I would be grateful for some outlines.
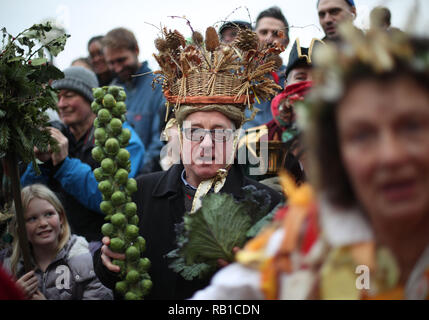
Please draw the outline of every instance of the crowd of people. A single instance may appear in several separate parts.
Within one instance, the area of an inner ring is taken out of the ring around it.
[[[103,199],[93,172],[99,165],[92,157],[96,115],[92,110],[93,88],[111,85],[123,87],[126,95],[127,114],[123,126],[132,132],[128,147],[131,163],[129,177],[137,180],[137,191],[132,198],[137,206],[139,231],[147,243],[144,255],[152,262],[149,271],[153,285],[146,299],[429,299],[429,62],[429,40],[417,38],[391,26],[390,10],[383,6],[371,10],[369,30],[361,30],[353,25],[357,12],[354,0],[318,0],[316,4],[320,24],[325,34],[323,39],[314,38],[309,47],[302,47],[299,39],[289,39],[289,23],[279,7],[268,8],[258,15],[254,27],[249,21],[226,21],[213,37],[207,28],[204,49],[196,31],[186,43],[170,41],[177,33],[166,31],[166,39],[155,39],[163,82],[162,86],[146,61],[139,62],[139,46],[133,32],[125,28],[117,28],[88,40],[88,57],[76,59],[64,72],[64,78],[52,82],[51,86],[58,90],[58,116],[52,116],[49,129],[58,146],[58,152],[34,151],[42,174],[37,176],[31,163],[21,165],[22,204],[33,269],[25,273],[17,233],[17,222],[13,218],[8,227],[13,240],[0,254],[0,276],[12,299],[121,299],[115,290],[121,267],[112,260],[125,260],[125,255],[109,249],[110,239],[100,232],[106,218],[99,206]],[[271,219],[255,238],[249,239],[243,248],[234,248],[235,262],[219,261],[219,271],[211,278],[187,280],[169,266],[168,253],[177,248],[176,229],[186,214],[197,212],[206,193],[228,193],[238,200],[245,198],[243,188],[251,186],[268,194]],[[250,69],[252,60],[261,59],[260,65],[252,65],[256,71],[245,75],[248,87],[239,94],[225,79],[232,81],[244,76],[237,71]],[[368,267],[370,282],[358,286],[356,267]],[[285,65],[277,55],[290,45],[292,50]],[[221,67],[230,57],[233,68]],[[238,61],[239,53],[249,58]],[[198,89],[189,85],[193,80]],[[0,290],[0,297],[8,296]],[[198,66],[206,64],[204,71]]]

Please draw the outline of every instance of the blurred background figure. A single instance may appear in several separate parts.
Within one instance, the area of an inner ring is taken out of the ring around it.
[[[326,36],[326,37],[321,40],[336,41],[340,41],[340,34],[338,29],[338,25],[346,21],[354,21],[357,15],[356,8],[355,4],[353,0],[319,0],[317,4],[317,9],[319,18],[319,22]]]
[[[388,32],[392,32],[401,33],[403,32],[399,29],[391,26],[391,11],[386,7],[378,6],[374,8],[373,8],[370,14],[370,29],[372,30],[379,29],[384,30]]]
[[[289,43],[289,24],[287,20],[279,7],[275,6],[260,12],[256,20],[256,24],[255,31],[261,44],[265,43],[270,44],[277,43],[282,45],[286,48]],[[272,120],[273,119],[271,111],[270,101],[261,101],[261,103],[255,103],[253,107],[259,109],[254,119],[245,123],[242,128],[245,130],[262,125]],[[285,73],[286,67],[281,60],[281,58],[279,58],[277,71],[271,72],[270,76],[275,82],[283,88],[285,83]],[[246,110],[246,117],[250,117],[251,113],[250,110]]]
[[[143,172],[148,173],[153,171],[154,163],[158,162],[161,149],[164,144],[160,140],[160,110],[164,111],[165,101],[162,89],[160,85],[153,85],[153,81],[155,77],[148,65],[147,61],[139,62],[140,49],[134,33],[125,28],[117,28],[108,32],[104,37],[102,42],[103,48],[103,54],[109,68],[114,75],[113,85],[117,85],[123,87],[126,93],[127,120],[137,133],[143,142],[146,151],[145,155]]]
[[[238,31],[240,29],[248,29],[252,30],[251,24],[249,22],[238,20],[234,20],[236,21],[230,21],[226,22],[220,27],[219,32],[220,40],[225,43],[227,44],[231,42],[237,37]]]
[[[93,70],[96,74],[99,82],[100,87],[110,84],[113,79],[113,75],[109,69],[104,57],[102,49],[102,42],[103,36],[95,36],[89,40],[88,44],[89,60]]]
[[[391,13],[389,9],[385,7],[378,6],[378,7],[373,8],[370,14],[370,28],[373,29],[377,28],[386,30],[390,28],[391,24]]]
[[[272,43],[280,43],[286,47],[289,43],[289,25],[284,15],[279,7],[275,6],[267,9],[261,12],[257,17],[255,30],[259,38],[259,42]]]
[[[82,58],[78,58],[72,61],[71,66],[78,66],[83,67],[89,70],[93,71],[93,69],[91,63],[89,59],[85,57],[80,57]]]

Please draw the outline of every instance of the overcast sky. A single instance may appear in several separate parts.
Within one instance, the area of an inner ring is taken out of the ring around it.
[[[71,35],[64,50],[55,60],[55,64],[62,69],[68,67],[74,59],[87,55],[87,42],[93,36],[103,34],[116,27],[126,27],[135,33],[140,47],[140,60],[148,60],[152,69],[157,69],[156,63],[152,57],[155,48],[153,44],[154,39],[159,35],[159,25],[166,26],[171,29],[177,29],[186,36],[190,36],[190,29],[183,19],[172,18],[168,16],[184,16],[190,20],[193,28],[204,32],[207,26],[212,25],[218,28],[223,20],[231,20],[235,19],[255,21],[259,12],[275,4],[281,8],[291,27],[290,32],[291,44],[295,38],[300,37],[302,46],[307,46],[313,37],[324,37],[318,22],[316,6],[316,0],[284,0],[280,1],[260,0],[216,0],[212,1],[196,0],[157,0],[153,1],[123,0],[64,0],[60,1],[48,0],[29,1],[25,0],[0,0],[1,4],[0,19],[0,27],[6,27],[8,32],[15,35],[24,29],[47,18],[54,19],[64,26],[67,33]],[[355,0],[358,12],[355,24],[362,28],[368,27],[368,17],[370,10],[376,5],[386,5],[392,11],[392,25],[405,29],[415,2],[420,4],[416,19],[412,19],[415,24],[413,31],[422,35],[429,35],[429,1],[423,0]],[[283,54],[284,63],[287,59],[288,51]]]

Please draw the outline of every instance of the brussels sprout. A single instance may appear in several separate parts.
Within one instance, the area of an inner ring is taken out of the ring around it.
[[[131,246],[127,248],[125,252],[126,258],[129,261],[135,261],[139,259],[140,255],[140,251],[137,247],[133,246]]]
[[[139,235],[139,229],[137,226],[130,224],[129,224],[126,226],[125,233],[126,238],[132,241],[134,241]]]
[[[110,239],[110,248],[113,252],[122,253],[124,249],[125,244],[123,240],[117,237]]]
[[[120,293],[121,295],[125,295],[127,292],[128,285],[126,281],[120,281],[115,284],[115,288],[116,292]]]
[[[100,203],[100,207],[101,211],[107,215],[111,215],[113,213],[114,209],[112,203],[109,201],[103,201]]]
[[[95,170],[94,168],[93,174],[94,172],[94,176],[98,183],[99,182],[100,182],[104,180],[104,173],[102,168],[96,168]]]
[[[126,293],[124,297],[125,300],[138,300],[138,296],[134,293],[130,291]]]
[[[145,251],[146,247],[146,241],[142,236],[138,236],[136,241],[138,246],[139,246],[141,252]]]
[[[104,143],[107,139],[107,133],[105,129],[103,128],[97,128],[96,130],[95,128],[94,135],[95,139],[97,139],[100,143]]]
[[[146,271],[150,269],[151,263],[149,259],[147,258],[141,258],[140,257],[139,262],[137,267],[140,273],[148,272]]]
[[[120,146],[118,140],[115,138],[108,138],[105,143],[105,147],[106,153],[113,156],[117,154],[120,148]]]
[[[126,278],[127,283],[131,284],[135,283],[139,281],[140,275],[138,271],[134,270],[131,270],[127,273]]]
[[[115,174],[114,178],[115,182],[121,185],[126,185],[126,184],[128,180],[128,171],[122,168],[119,168]]]
[[[118,206],[126,202],[125,194],[121,191],[116,191],[112,194],[111,199],[111,201],[113,205]]]
[[[104,90],[101,88],[95,88],[94,87],[93,92],[94,99],[102,99],[104,96]]]
[[[114,96],[115,98],[119,96],[120,90],[123,89],[117,86],[110,86],[108,89],[108,93]]]
[[[126,99],[127,95],[126,95],[125,91],[121,90],[119,93],[119,96],[117,100],[120,101],[126,101]]]
[[[104,223],[101,229],[103,235],[108,237],[112,237],[112,236],[114,232],[114,226],[110,223]]]
[[[95,115],[96,114],[97,114],[100,109],[101,109],[101,105],[100,105],[95,101],[94,100],[91,104],[91,109]]]
[[[131,131],[129,129],[126,128],[121,130],[123,131],[117,136],[118,140],[121,146],[122,147],[126,146],[128,143],[131,137]]]
[[[115,164],[113,160],[109,158],[106,158],[101,161],[101,167],[105,173],[106,172],[108,174],[112,174],[114,173],[116,168]]]
[[[125,204],[124,212],[127,217],[130,218],[135,215],[137,211],[137,207],[135,203],[133,202],[129,202]]]
[[[137,191],[137,183],[135,179],[131,178],[129,178],[126,187],[127,191],[131,194]]]
[[[132,216],[131,219],[130,217],[128,221],[130,222],[128,223],[136,226],[138,226],[139,219],[137,215]]]
[[[111,218],[111,222],[114,226],[119,227],[121,227],[125,225],[126,223],[126,218],[124,214],[120,213],[115,213]]]
[[[151,279],[150,275],[146,272],[145,272],[141,274],[141,278],[142,280],[147,279],[151,280],[149,279]]]
[[[109,122],[110,122],[111,118],[112,118],[110,113],[108,109],[103,108],[99,110],[97,115],[98,121],[101,124],[105,124]]]
[[[126,113],[126,104],[124,102],[120,101],[118,101],[115,106],[112,110],[112,114],[117,117],[121,117],[122,115]]]
[[[129,151],[123,148],[121,148],[116,156],[117,162],[118,160],[119,165],[125,165],[127,164],[130,157],[130,155]]]
[[[120,134],[122,131],[122,121],[120,119],[114,118],[110,121],[109,126],[110,124],[110,128],[113,134],[116,135]]]
[[[95,161],[100,162],[105,158],[105,154],[101,147],[96,146],[96,147],[93,148],[91,152],[92,156]]]
[[[144,295],[145,295],[149,292],[152,287],[152,281],[148,279],[143,279],[145,280],[140,281],[140,286],[142,290],[143,294]]]
[[[110,94],[106,94],[103,99],[103,106],[104,106],[109,109],[111,109],[115,106],[116,102],[116,101],[113,95]]]
[[[98,185],[98,189],[99,189],[101,193],[106,194],[111,194],[113,189],[112,190],[112,186],[110,182],[111,181],[105,180],[103,181],[101,181]]]

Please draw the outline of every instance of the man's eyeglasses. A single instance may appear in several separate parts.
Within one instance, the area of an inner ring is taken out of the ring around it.
[[[210,134],[210,138],[215,141],[220,142],[225,142],[229,140],[233,134],[235,132],[231,129],[216,129],[210,130],[199,128],[184,128],[183,131],[186,138],[192,141],[195,141],[202,142],[207,134]]]

